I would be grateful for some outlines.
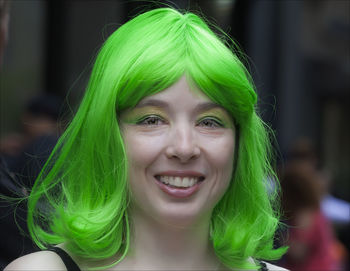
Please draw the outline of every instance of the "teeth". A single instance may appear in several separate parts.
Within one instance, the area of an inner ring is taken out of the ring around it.
[[[160,181],[165,184],[169,184],[176,187],[190,187],[194,185],[198,182],[199,178],[197,177],[181,177],[175,176],[177,177],[171,176],[160,176]]]
[[[168,176],[161,176],[160,178],[161,182],[166,183],[164,184],[169,184],[169,180]]]
[[[174,185],[179,187],[182,186],[182,179],[179,177],[175,177],[175,181]],[[172,184],[171,181],[170,184]]]
[[[184,179],[183,177],[182,183],[184,187],[189,187],[189,179],[190,178],[186,177]]]

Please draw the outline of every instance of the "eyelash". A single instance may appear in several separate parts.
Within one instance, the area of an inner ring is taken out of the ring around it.
[[[166,123],[166,122],[162,117],[155,115],[148,115],[138,120],[136,123],[138,125],[156,126],[161,125]],[[216,118],[212,117],[205,117],[200,120],[197,124],[197,126],[208,128],[220,128],[224,127],[224,125],[221,121]]]
[[[198,126],[209,128],[220,128],[224,127],[224,125],[221,121],[216,118],[212,117],[206,117],[202,119],[198,122]],[[207,125],[201,125],[201,123],[204,123],[202,122],[207,122]]]
[[[155,121],[159,122],[159,121],[163,122],[162,124],[166,122],[159,116],[155,115],[149,115],[147,116],[146,116],[140,119],[135,123],[138,125],[143,125],[156,126],[161,124],[157,123],[146,123],[149,121]]]

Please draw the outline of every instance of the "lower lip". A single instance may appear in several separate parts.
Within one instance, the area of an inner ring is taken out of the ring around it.
[[[199,190],[201,182],[198,182],[194,185],[190,187],[182,188],[178,188],[169,186],[156,179],[156,182],[160,189],[167,194],[177,198],[185,198],[190,196],[197,192]]]

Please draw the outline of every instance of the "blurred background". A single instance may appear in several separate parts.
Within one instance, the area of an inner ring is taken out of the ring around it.
[[[283,218],[288,227],[282,230],[275,244],[289,244],[290,252],[278,263],[294,270],[345,270],[349,268],[350,182],[350,36],[350,1],[324,1],[205,0],[201,1],[186,0],[174,1],[159,1],[174,7],[198,12],[217,24],[234,39],[248,57],[245,62],[254,79],[259,97],[259,110],[262,117],[275,131],[279,150],[278,166],[283,192],[282,198]],[[11,196],[16,190],[25,195],[33,182],[66,124],[72,116],[84,92],[94,59],[104,40],[122,24],[142,11],[163,5],[142,1],[101,1],[0,0],[0,115],[1,193]],[[16,222],[11,211],[13,207],[2,203],[0,216],[1,252],[0,267],[4,267],[12,259],[36,249],[25,235],[25,206],[18,208]],[[16,229],[16,223],[22,227],[23,233]]]

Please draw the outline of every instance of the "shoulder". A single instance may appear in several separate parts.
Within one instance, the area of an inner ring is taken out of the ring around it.
[[[41,251],[35,252],[18,258],[9,264],[3,271],[22,270],[67,270],[66,267],[60,257],[56,253],[49,251]]]
[[[264,262],[266,264],[267,270],[272,271],[289,271],[289,270],[279,266],[271,264],[272,263]]]

